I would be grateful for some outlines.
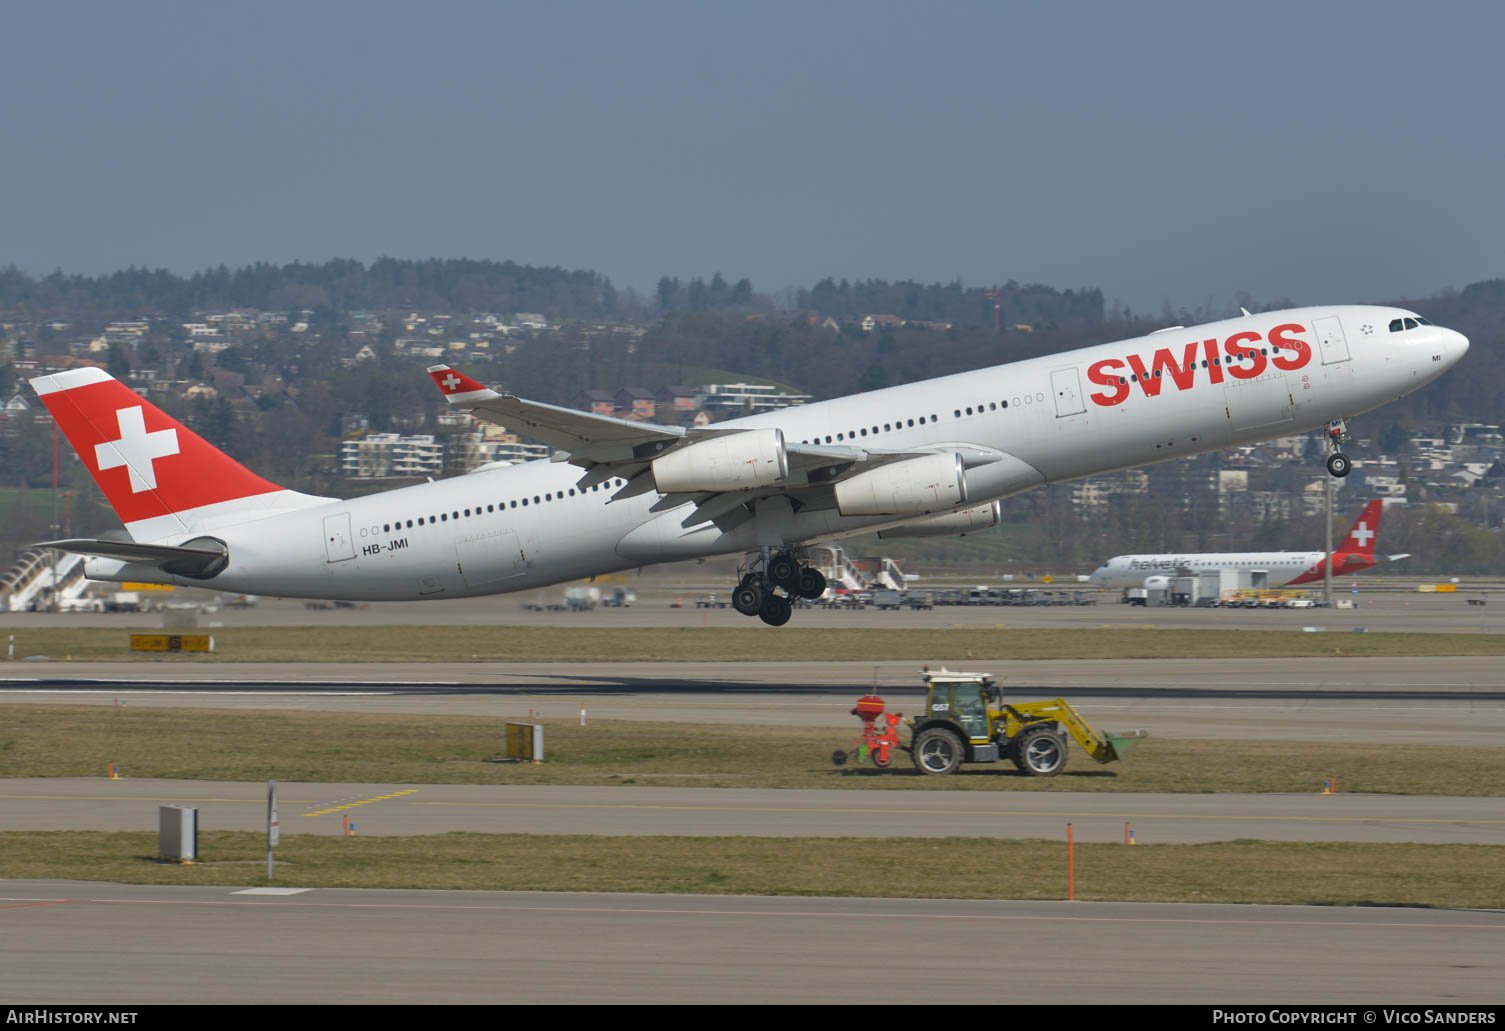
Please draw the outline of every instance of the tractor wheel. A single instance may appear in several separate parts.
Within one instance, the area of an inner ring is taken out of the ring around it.
[[[911,752],[915,767],[926,775],[942,775],[954,773],[958,769],[964,758],[964,744],[955,733],[943,727],[931,727],[921,732],[915,740]]]
[[[848,755],[846,751],[842,750],[837,750],[832,753],[832,763],[836,766],[841,766],[845,765],[848,759]]]
[[[880,768],[888,768],[892,762],[892,756],[881,754],[877,751],[871,753],[874,765]]]
[[[1066,768],[1067,750],[1064,738],[1049,728],[1042,727],[1024,731],[1014,741],[1012,760],[1018,769],[1028,776],[1054,776]]]

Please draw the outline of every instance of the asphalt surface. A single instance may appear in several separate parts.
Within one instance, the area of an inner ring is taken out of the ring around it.
[[[452,832],[621,835],[850,837],[949,836],[1064,839],[1068,821],[1078,841],[1121,842],[1128,822],[1140,844],[1193,843],[1250,838],[1291,841],[1408,842],[1435,844],[1505,844],[1505,807],[1498,798],[1323,794],[1316,784],[1310,794],[1182,794],[989,791],[734,789],[624,785],[611,787],[382,784],[279,784],[279,824],[285,833],[343,834],[347,817],[360,835],[408,835]],[[266,829],[265,783],[78,778],[0,780],[0,830],[157,830],[160,805],[197,807],[200,831]]]
[[[1445,910],[942,900],[794,898],[315,889],[288,895],[261,895],[223,888],[142,887],[91,883],[0,881],[0,997],[32,1003],[614,1004],[715,1003],[899,1004],[926,1001],[990,1004],[1359,1004],[1359,1011],[1386,1004],[1498,1004],[1505,967],[1505,913]]]
[[[858,725],[849,712],[857,697],[875,690],[897,711],[913,711],[924,698],[917,662],[806,662],[752,663],[568,663],[333,664],[13,663],[0,669],[0,703],[44,703],[466,715],[489,718],[577,719],[583,706],[588,718],[710,723],[739,722],[826,727],[843,739]],[[1315,659],[1056,660],[967,663],[1000,676],[1008,696],[1021,699],[1067,698],[1093,723],[1112,730],[1145,729],[1155,737],[1289,739],[1327,741],[1498,746],[1505,738],[1505,680],[1499,657],[1362,658],[1333,656]]]

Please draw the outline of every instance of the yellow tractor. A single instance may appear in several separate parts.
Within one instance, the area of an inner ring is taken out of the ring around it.
[[[1023,774],[1034,776],[1055,776],[1066,767],[1068,734],[1099,764],[1121,760],[1135,740],[1148,736],[1144,731],[1099,734],[1064,700],[1004,703],[1001,688],[990,674],[924,670],[929,694],[923,716],[908,721],[911,727],[910,753],[917,770],[928,775],[951,774],[964,762],[987,763],[1009,758]]]

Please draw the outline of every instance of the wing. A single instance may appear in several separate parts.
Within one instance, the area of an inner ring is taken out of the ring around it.
[[[584,471],[576,486],[583,489],[617,478],[626,481],[612,496],[613,502],[653,492],[664,495],[651,508],[656,512],[694,504],[682,523],[685,528],[712,520],[726,530],[751,517],[751,502],[775,495],[786,495],[795,509],[836,507],[835,485],[858,474],[894,463],[938,456],[937,451],[899,451],[785,442],[778,429],[730,425],[688,429],[619,419],[522,399],[490,388],[444,364],[427,369],[449,403],[557,449],[552,461],[573,463]],[[960,465],[968,467],[1000,460],[1003,453],[947,448],[944,453],[958,452]],[[935,509],[939,511],[967,498],[963,487],[959,497]]]

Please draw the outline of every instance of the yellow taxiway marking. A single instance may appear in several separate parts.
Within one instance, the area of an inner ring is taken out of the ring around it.
[[[1127,812],[1001,810],[852,808],[819,808],[707,806],[650,804],[474,802],[424,801],[410,804],[429,806],[531,808],[654,810],[712,812],[884,815],[1002,816],[1095,817],[1183,820],[1285,820],[1311,822],[1441,823],[1490,825],[1505,824],[1505,819],[1482,819],[1435,817],[1331,816],[1304,816],[1277,814],[1217,814],[1195,813],[1178,814]]]
[[[396,798],[406,795],[417,793],[419,789],[406,789],[389,794],[356,801],[302,814],[307,817],[323,815],[354,808],[359,806]]]

